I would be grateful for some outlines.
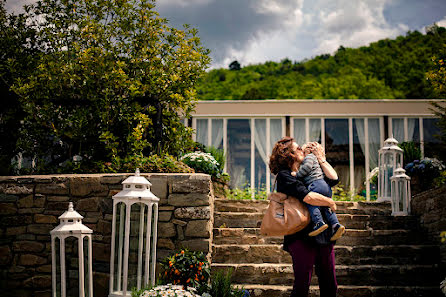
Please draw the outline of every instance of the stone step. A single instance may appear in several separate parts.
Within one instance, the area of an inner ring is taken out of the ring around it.
[[[339,285],[337,296],[342,297],[444,297],[437,285],[431,286],[353,286]],[[237,285],[237,287],[246,289],[250,292],[250,296],[255,297],[289,297],[292,290],[292,286],[257,285],[249,284],[244,285]],[[318,286],[310,286],[309,297],[316,297],[320,296],[319,290]]]
[[[393,245],[410,243],[411,244],[425,244],[429,243],[424,233],[402,229],[392,230],[374,230],[370,229],[366,230],[356,229],[346,229],[345,235],[338,240],[336,244],[343,245]],[[214,228],[213,233],[213,244],[249,244],[253,245],[258,244],[282,244],[283,241],[283,237],[268,237],[260,235],[260,228]]]
[[[417,230],[418,228],[418,222],[416,216],[402,216],[380,215],[367,215],[345,214],[337,214],[339,222],[349,229],[366,229],[370,228],[380,230],[398,229]],[[263,213],[249,213],[215,212],[214,217],[214,226],[218,228],[226,227],[227,228],[253,228],[260,227],[263,216]]]
[[[337,209],[337,213],[342,214],[368,214],[391,215],[391,206],[389,202],[370,202],[362,201],[358,202],[342,201],[336,201]],[[215,211],[220,212],[260,213],[264,213],[267,208],[270,202],[266,200],[239,200],[219,199],[215,199]]]
[[[409,284],[413,286],[431,286],[438,285],[441,280],[436,266],[432,265],[336,265],[336,277],[339,285],[371,286],[403,286]],[[213,263],[210,270],[214,273],[219,270],[232,270],[232,282],[236,284],[252,284],[275,285],[288,285],[292,284],[294,279],[292,264],[228,264]],[[313,270],[312,284],[317,284],[317,278]]]
[[[433,264],[438,263],[439,253],[439,247],[434,245],[389,245],[367,246],[345,246],[335,245],[335,251],[336,263],[340,265],[354,265],[377,264],[401,265],[412,264]],[[288,252],[283,251],[282,246],[277,244],[251,245],[234,244],[232,245],[213,245],[212,257],[213,263],[232,264],[239,264],[250,263],[254,264],[269,263],[276,264],[280,263],[291,264],[291,257]]]

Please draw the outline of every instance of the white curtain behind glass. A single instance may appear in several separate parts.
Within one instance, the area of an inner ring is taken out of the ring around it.
[[[196,122],[196,141],[202,144],[207,145],[208,143],[208,120],[206,119],[197,119]]]
[[[369,149],[369,158],[370,170],[371,170],[376,167],[378,167],[378,162],[379,154],[378,152],[380,148],[380,126],[379,119],[368,119],[368,127]]]
[[[319,142],[321,138],[321,120],[319,119],[310,119],[309,124],[309,140],[310,142],[315,141]]]
[[[270,122],[270,145],[269,154],[271,154],[272,150],[272,149],[277,141],[281,139],[283,134],[282,127],[282,120],[280,119],[271,119]],[[274,191],[274,182],[275,176],[271,174],[270,175],[270,191]]]
[[[365,136],[364,123],[364,119],[354,119],[354,122],[358,137],[361,149],[364,155],[365,155]]]
[[[223,146],[223,119],[213,119],[212,122],[212,140],[211,145],[216,148],[222,148]]]
[[[293,136],[296,142],[297,143],[302,146],[306,141],[305,132],[305,119],[294,119],[294,129],[293,127],[294,136]]]
[[[282,120],[280,119],[271,119],[270,122],[270,147],[269,151],[271,154],[272,148],[273,148],[275,143],[282,138]]]
[[[404,120],[401,118],[396,118],[392,119],[392,130],[393,136],[399,143],[404,142]]]
[[[265,164],[269,163],[268,162],[268,157],[266,152],[267,148],[266,133],[266,120],[264,119],[257,119],[255,120],[254,139],[255,145],[261,157]],[[250,120],[250,124],[251,126],[251,122]]]
[[[418,118],[409,118],[407,119],[408,123],[408,141],[413,141],[414,139],[414,135],[416,123],[418,120]]]

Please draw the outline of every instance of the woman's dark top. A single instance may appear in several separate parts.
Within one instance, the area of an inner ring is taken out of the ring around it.
[[[294,196],[301,201],[303,201],[304,197],[310,192],[305,186],[302,180],[292,175],[290,170],[281,170],[277,175],[277,192],[285,193],[290,196]],[[283,249],[288,252],[288,245],[294,241],[299,239],[302,240],[314,241],[314,237],[309,237],[308,235],[312,230],[312,226],[310,223],[306,228],[296,233],[289,235],[284,236],[284,240]],[[338,179],[334,180],[328,178],[324,176],[324,179],[330,187],[335,186],[339,181]]]

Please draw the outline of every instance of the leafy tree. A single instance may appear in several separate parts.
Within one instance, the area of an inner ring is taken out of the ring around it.
[[[27,154],[38,158],[39,170],[50,170],[64,162],[69,162],[78,154],[86,165],[93,160],[110,160],[131,155],[170,154],[177,155],[192,145],[190,128],[185,128],[180,120],[181,116],[188,116],[193,109],[195,96],[194,85],[209,63],[208,50],[203,48],[197,35],[197,30],[185,25],[183,30],[170,27],[167,20],[159,16],[155,9],[155,0],[115,0],[103,1],[81,0],[42,0],[27,8],[26,17],[31,20],[30,28],[35,29],[40,46],[38,65],[28,77],[17,79],[12,89],[20,96],[20,101],[26,114],[24,124],[20,130],[19,149]]]
[[[14,173],[11,164],[11,160],[17,155],[16,144],[18,138],[17,129],[20,125],[25,115],[21,107],[18,96],[10,90],[11,86],[16,79],[26,77],[36,65],[36,58],[38,54],[36,37],[36,33],[34,29],[27,26],[25,15],[20,15],[8,14],[4,7],[6,1],[0,0],[0,95],[2,99],[2,104],[0,110],[0,135],[2,135],[2,141],[0,145],[0,175],[6,175]]]
[[[234,61],[230,63],[229,68],[231,70],[240,70],[241,68],[240,63],[238,61]]]
[[[441,50],[438,55],[432,58],[434,65],[433,69],[426,74],[427,79],[429,80],[433,87],[436,94],[441,98],[446,98],[446,42]],[[433,102],[432,105],[432,110],[435,115],[439,117],[437,124],[440,130],[440,134],[435,136],[441,141],[442,148],[439,152],[441,159],[446,161],[446,101],[441,101],[441,103]],[[434,26],[429,29],[435,32],[439,31],[437,26]]]
[[[250,88],[242,95],[241,99],[245,100],[254,99],[266,99],[266,97],[262,92],[255,88]]]

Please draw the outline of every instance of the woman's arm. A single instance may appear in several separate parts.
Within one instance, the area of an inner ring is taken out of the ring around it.
[[[316,206],[326,206],[330,207],[333,211],[336,211],[336,205],[334,201],[330,198],[324,196],[318,193],[314,192],[310,192],[304,197],[303,201],[308,204]]]
[[[320,144],[316,142],[313,142],[309,144],[309,146],[311,151],[317,158],[321,168],[323,171],[326,177],[332,180],[338,180],[338,176],[336,172],[330,164],[326,161],[325,152],[325,151],[321,144]]]

